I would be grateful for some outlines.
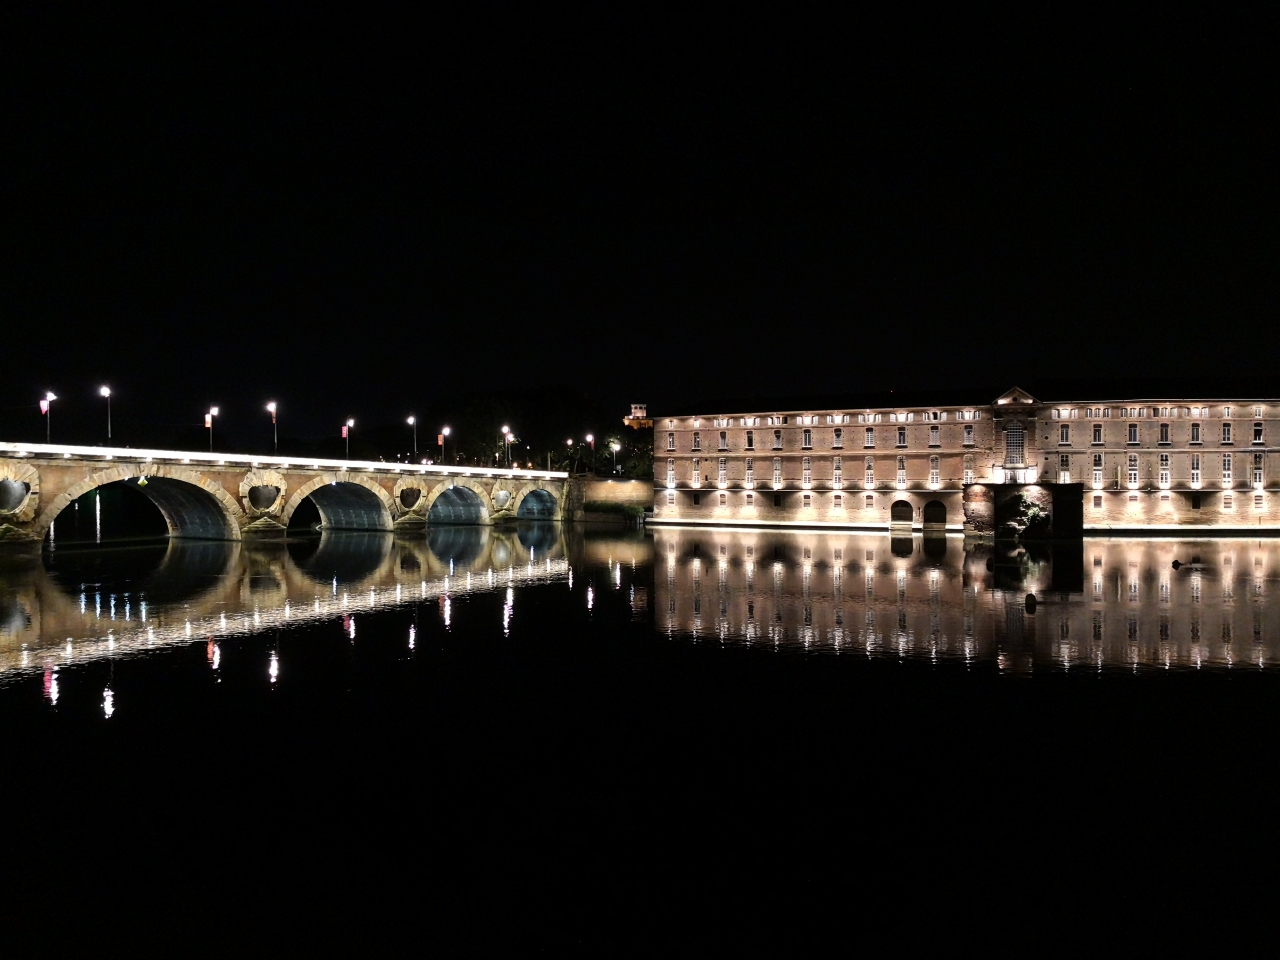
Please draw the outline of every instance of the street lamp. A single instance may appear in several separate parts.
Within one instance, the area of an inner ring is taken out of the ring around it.
[[[211,406],[205,417],[205,426],[209,431],[209,447],[211,454],[213,451],[213,420],[219,413],[219,408],[216,406]]]
[[[42,414],[46,416],[46,443],[51,443],[51,403],[58,398],[54,393],[47,391],[44,399],[40,401],[40,409]]]
[[[501,429],[503,446],[506,455],[505,457],[508,468],[510,463],[509,453],[510,449],[509,445],[511,438],[509,427],[507,425],[503,425]]]
[[[343,426],[342,429],[342,436],[345,442],[346,454],[346,459],[350,460],[349,451],[349,432],[354,426],[354,418],[349,418]]]
[[[273,401],[266,404],[266,410],[270,412],[273,426],[273,455],[278,455],[277,411],[277,403]]]
[[[407,418],[407,422],[413,429],[413,457],[416,461],[418,453],[416,429],[416,418],[412,415]]]
[[[613,455],[613,471],[615,475],[617,472],[617,468],[616,455],[620,448],[620,445],[616,442],[610,442],[610,448]]]
[[[111,405],[110,403],[111,391],[109,387],[104,385],[100,387],[99,394],[106,399],[107,405],[107,432],[109,445],[112,437],[111,414]]]
[[[445,425],[438,436],[438,443],[440,450],[440,460],[442,464],[445,462],[445,452],[444,448],[445,438],[449,436],[451,432],[451,428]]]

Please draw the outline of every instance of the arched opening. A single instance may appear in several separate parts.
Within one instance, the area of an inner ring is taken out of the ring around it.
[[[17,510],[22,503],[30,489],[30,484],[6,478],[0,480],[0,512],[12,512]]]
[[[926,531],[935,530],[945,530],[947,519],[947,512],[945,504],[938,500],[930,500],[923,506],[923,523]]]
[[[83,494],[60,511],[46,533],[45,544],[56,545],[172,537],[209,540],[233,540],[235,534],[223,507],[212,494],[192,482],[168,477],[135,477],[101,485]]]
[[[428,523],[439,525],[470,525],[483,524],[485,517],[484,506],[479,496],[468,487],[455,485],[446,489],[439,494],[428,511]]]
[[[557,505],[556,498],[548,491],[541,489],[535,489],[528,492],[521,502],[517,512],[517,518],[523,520],[545,520],[554,518]]]
[[[891,522],[896,523],[912,523],[914,516],[913,508],[909,502],[902,500],[898,500],[893,503],[891,507]]]
[[[345,481],[338,481],[316,487],[309,495],[321,517],[321,526],[328,530],[372,531],[392,531],[390,516],[385,506],[374,492],[359,484]]]

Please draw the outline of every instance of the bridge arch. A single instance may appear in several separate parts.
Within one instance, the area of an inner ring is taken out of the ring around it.
[[[0,461],[0,521],[24,523],[29,522],[36,516],[39,507],[40,493],[40,478],[38,470],[30,464],[11,461]]]
[[[39,514],[33,525],[33,533],[41,540],[57,516],[80,496],[106,484],[138,478],[145,481],[137,486],[159,509],[169,529],[170,536],[214,540],[240,540],[242,527],[246,517],[236,500],[218,483],[205,477],[198,471],[175,465],[122,463],[98,472],[73,485],[50,502]]]
[[[343,471],[322,474],[301,485],[289,499],[280,514],[280,521],[286,526],[300,503],[309,497],[320,513],[323,528],[374,531],[391,531],[395,508],[391,495],[373,480],[357,473]]]
[[[560,505],[558,500],[552,492],[540,487],[532,486],[526,488],[519,493],[514,504],[514,512],[519,520],[551,520],[560,519]]]
[[[424,509],[429,524],[472,524],[487,525],[491,523],[491,504],[488,491],[480,484],[468,478],[457,478],[439,483],[430,494]]]

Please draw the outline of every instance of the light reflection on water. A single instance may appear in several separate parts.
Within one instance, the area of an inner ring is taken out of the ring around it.
[[[334,619],[353,643],[368,614],[430,600],[446,630],[453,627],[454,601],[476,593],[501,595],[501,615],[492,628],[508,638],[521,622],[518,609],[528,591],[568,589],[584,619],[620,617],[651,622],[656,633],[681,641],[794,653],[990,665],[1007,672],[1063,671],[1090,674],[1161,670],[1266,669],[1280,661],[1280,620],[1271,609],[1280,555],[1280,540],[1090,539],[1039,551],[1010,551],[953,537],[895,538],[877,534],[717,529],[659,529],[651,535],[581,535],[552,523],[529,529],[452,528],[416,540],[366,534],[333,534],[302,544],[171,543],[147,551],[60,551],[37,562],[0,569],[0,679],[43,671],[49,700],[58,698],[58,670],[90,660],[134,655],[170,645],[204,641],[211,670],[220,669],[219,640]],[[274,648],[266,668],[271,684],[285,671]]]

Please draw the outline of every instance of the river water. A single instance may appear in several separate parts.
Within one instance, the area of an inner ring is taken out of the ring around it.
[[[1164,883],[1240,879],[1278,850],[1270,769],[1280,727],[1280,540],[1089,539],[1030,553],[943,539],[842,533],[662,529],[649,533],[531,523],[517,529],[441,528],[418,540],[340,533],[269,546],[205,543],[63,545],[0,568],[0,717],[5,733],[5,899],[13,905],[52,889],[134,931],[291,929],[292,943],[420,932],[424,942],[481,950],[501,942],[548,949],[608,946],[620,930],[663,949],[762,936],[760,905],[842,903],[867,922],[915,902],[974,911],[1029,884],[1040,902],[1123,886],[1132,905],[1160,901]],[[708,920],[735,919],[706,942]]]

